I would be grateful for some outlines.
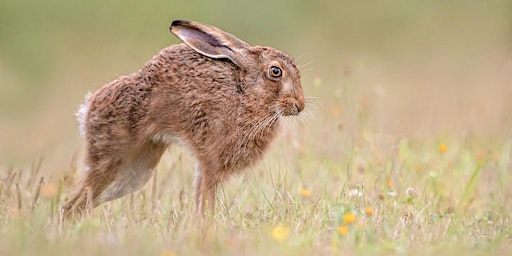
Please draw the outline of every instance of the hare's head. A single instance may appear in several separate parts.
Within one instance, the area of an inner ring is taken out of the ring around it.
[[[184,42],[198,52],[206,56],[217,59],[228,59],[239,68],[239,77],[242,87],[239,89],[251,97],[258,99],[258,102],[265,105],[269,113],[281,115],[298,115],[304,108],[304,98],[300,78],[300,73],[293,59],[284,53],[269,47],[252,46],[230,34],[212,26],[208,26],[192,21],[176,20],[171,23],[170,31]]]

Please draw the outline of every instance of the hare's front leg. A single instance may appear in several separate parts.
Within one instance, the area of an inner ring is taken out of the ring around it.
[[[196,176],[194,181],[195,193],[196,209],[197,213],[199,213],[204,216],[206,212],[209,208],[210,214],[214,214],[215,204],[215,197],[217,188],[219,181],[213,176],[205,172],[203,168],[199,167],[196,171]]]

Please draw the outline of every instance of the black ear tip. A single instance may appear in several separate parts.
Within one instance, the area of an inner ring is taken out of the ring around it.
[[[178,27],[181,26],[186,26],[191,24],[191,21],[179,19],[177,19],[172,21],[170,26],[169,28],[172,33],[173,31],[173,29]]]
[[[183,25],[190,24],[190,21],[186,20],[178,19],[174,20],[173,20],[170,26],[171,27],[173,27]]]
[[[182,20],[173,20],[171,23],[170,27],[169,25],[169,29],[172,33],[173,32],[173,28],[174,28],[178,26],[182,23]]]

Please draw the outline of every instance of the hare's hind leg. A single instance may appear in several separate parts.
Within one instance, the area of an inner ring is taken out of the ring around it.
[[[68,216],[74,214],[75,212],[80,213],[84,211],[85,211],[87,204],[87,198],[91,197],[87,195],[90,195],[91,191],[90,189],[85,187],[84,187],[82,183],[79,188],[74,191],[64,204],[62,208],[64,215]]]
[[[78,188],[74,190],[69,198],[65,203],[63,207],[64,214],[68,216],[75,213],[80,214],[84,212],[87,208],[91,209],[106,201],[99,200],[100,195],[114,182],[116,182],[118,174],[121,169],[121,161],[116,161],[111,158],[96,162],[91,162],[90,166],[85,168],[84,175],[78,184]]]
[[[68,216],[75,213],[80,214],[84,212],[88,208],[92,209],[99,204],[95,198],[108,186],[108,181],[113,180],[118,169],[110,164],[110,168],[104,168],[97,164],[92,164],[92,167],[86,167],[85,170],[84,177],[78,182],[78,188],[74,190],[62,208],[64,212],[64,214]]]
[[[111,179],[107,186],[103,187],[100,191],[94,191],[93,206],[95,206],[119,198],[136,191],[143,187],[151,178],[158,163],[166,147],[167,146],[163,144],[147,143],[126,155],[118,169],[115,173],[115,177]]]
[[[75,212],[77,210],[83,213],[89,202],[91,209],[103,203],[122,197],[139,189],[148,182],[153,175],[154,170],[160,159],[165,149],[165,145],[155,144],[147,144],[121,158],[116,158],[121,160],[116,160],[112,158],[92,164],[93,166],[86,172],[85,177],[80,186],[65,204],[63,208],[65,213]]]

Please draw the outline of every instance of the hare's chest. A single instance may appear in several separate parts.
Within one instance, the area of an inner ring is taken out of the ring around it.
[[[262,158],[276,135],[278,128],[278,123],[274,124],[270,124],[265,127],[253,127],[253,130],[249,132],[242,132],[236,136],[233,136],[232,139],[225,138],[223,145],[222,150],[217,151],[220,160],[221,158],[224,166],[234,169],[242,169],[252,165]]]

